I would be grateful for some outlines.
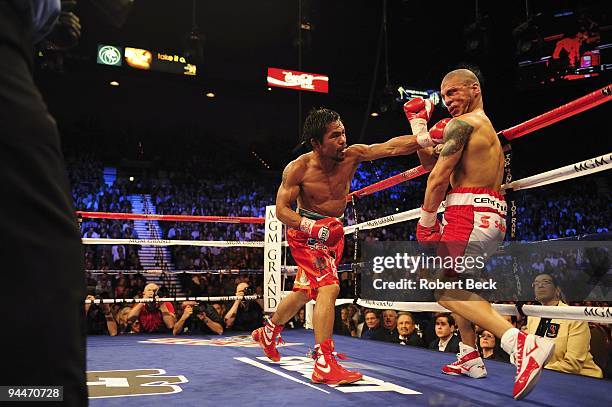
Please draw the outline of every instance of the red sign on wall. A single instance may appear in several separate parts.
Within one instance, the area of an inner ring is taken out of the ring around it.
[[[328,93],[328,88],[329,78],[325,75],[287,70],[288,69],[268,68],[268,74],[267,78],[268,86],[272,86],[324,93]]]

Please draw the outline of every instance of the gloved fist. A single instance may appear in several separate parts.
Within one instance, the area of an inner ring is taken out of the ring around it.
[[[440,223],[438,219],[436,211],[429,211],[421,207],[421,216],[417,225],[416,236],[418,242],[427,247],[435,247],[440,240],[442,235],[440,229]]]
[[[412,130],[412,135],[418,135],[427,131],[427,123],[431,117],[434,109],[434,105],[430,100],[426,100],[422,98],[414,98],[404,104],[403,108]]]
[[[428,132],[424,132],[417,135],[417,142],[420,146],[424,148],[433,146],[441,144],[445,141],[443,140],[444,134],[444,130],[451,118],[445,118],[436,123]]]
[[[344,237],[343,225],[335,218],[330,217],[322,219],[316,221],[305,217],[303,217],[300,224],[300,230],[306,233],[311,237],[322,241],[332,246],[339,242]]]

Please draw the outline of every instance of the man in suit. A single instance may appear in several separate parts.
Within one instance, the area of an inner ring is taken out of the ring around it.
[[[455,321],[451,314],[443,313],[435,315],[435,331],[438,338],[430,343],[429,349],[452,353],[459,353],[459,338],[454,334],[456,327]]]
[[[401,312],[398,316],[397,323],[397,327],[398,333],[397,342],[402,345],[408,345],[413,346],[424,347],[425,343],[416,331],[415,326],[414,318],[410,312]]]

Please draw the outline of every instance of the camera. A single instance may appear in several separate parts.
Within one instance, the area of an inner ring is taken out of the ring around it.
[[[254,295],[255,293],[255,292],[254,288],[249,285],[243,291],[243,295],[245,296]]]
[[[198,314],[206,311],[206,307],[204,305],[200,305],[199,303],[192,306],[192,308],[193,311],[192,315],[198,315]]]

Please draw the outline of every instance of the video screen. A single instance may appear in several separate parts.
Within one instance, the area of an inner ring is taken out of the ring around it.
[[[519,84],[526,89],[562,81],[581,80],[603,76],[609,76],[612,69],[612,33],[608,13],[595,9],[578,11],[569,10],[554,12],[539,13],[513,29],[518,59],[518,70]]]

